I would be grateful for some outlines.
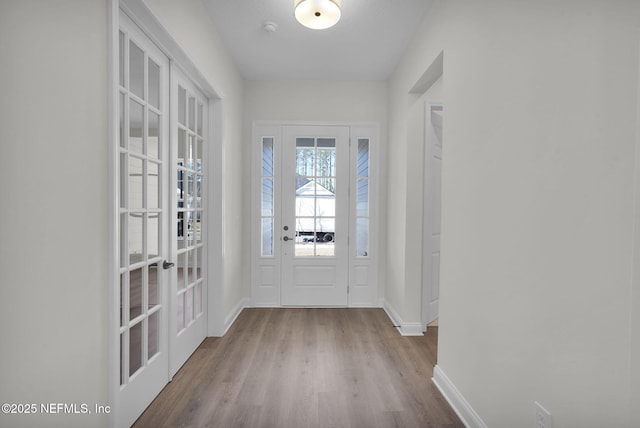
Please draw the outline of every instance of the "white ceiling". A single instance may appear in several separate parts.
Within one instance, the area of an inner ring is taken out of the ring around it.
[[[433,0],[341,0],[342,17],[334,27],[324,30],[311,30],[298,23],[294,16],[294,0],[203,0],[217,29],[244,77],[251,80],[386,80],[391,74]],[[275,22],[278,28],[274,33],[268,33],[263,27],[265,22]]]

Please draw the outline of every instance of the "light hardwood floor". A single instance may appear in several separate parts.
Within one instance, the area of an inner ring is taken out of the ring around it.
[[[277,309],[253,308],[244,310],[224,338],[207,338],[139,419],[133,427],[212,427],[335,428],[356,427],[368,428],[409,427],[464,427],[431,381],[433,367],[436,361],[437,328],[430,328],[424,337],[401,337],[382,309]]]

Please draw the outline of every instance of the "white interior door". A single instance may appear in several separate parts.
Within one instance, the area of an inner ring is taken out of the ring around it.
[[[170,320],[171,348],[170,355],[171,375],[173,376],[205,338],[207,330],[207,298],[205,254],[206,220],[205,211],[206,179],[206,162],[204,162],[208,139],[208,100],[177,66],[171,65],[172,127],[171,166],[171,177],[174,190],[171,199],[173,221],[171,227],[172,244],[171,255],[176,267],[171,272],[174,279],[171,286],[172,308]]]
[[[169,63],[166,57],[125,14],[120,13],[119,52],[119,113],[118,212],[119,284],[117,284],[120,305],[118,330],[120,349],[120,387],[118,395],[118,426],[130,426],[168,381],[168,284],[170,278],[162,264],[169,255],[169,240],[168,203],[169,199],[168,160],[169,110],[168,105]]]
[[[427,104],[425,122],[425,192],[425,210],[423,278],[423,300],[422,305],[423,329],[429,323],[437,319],[439,314],[440,263],[441,223],[441,182],[443,135],[443,107],[439,104]]]
[[[349,126],[285,126],[283,130],[281,178],[282,187],[281,196],[282,218],[276,223],[281,229],[274,234],[280,238],[281,264],[281,305],[308,306],[348,306],[349,232]]]

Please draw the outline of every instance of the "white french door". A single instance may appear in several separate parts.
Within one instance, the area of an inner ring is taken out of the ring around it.
[[[282,191],[281,195],[282,217],[281,230],[276,234],[282,241],[281,248],[282,278],[281,301],[283,305],[310,306],[348,306],[349,212],[349,126],[288,126],[283,128],[282,163]]]
[[[205,253],[206,224],[205,219],[205,198],[206,190],[204,153],[207,149],[208,121],[208,103],[206,98],[178,67],[172,64],[171,71],[171,83],[172,109],[172,139],[175,143],[171,145],[171,182],[175,184],[175,190],[172,196],[172,218],[171,233],[172,239],[171,256],[176,265],[172,271],[171,294],[174,305],[170,318],[171,350],[171,375],[175,374],[206,336],[207,330],[206,304],[207,300]]]
[[[116,426],[130,426],[151,402],[203,340],[207,334],[206,239],[206,158],[209,130],[208,99],[192,82],[144,33],[124,12],[120,11],[119,24],[118,65],[119,69],[118,114],[119,122],[117,176],[118,246],[118,277],[117,292],[120,308],[117,328],[119,351],[119,386],[116,399]]]
[[[119,139],[118,186],[119,200],[118,217],[119,239],[119,292],[120,312],[118,329],[120,350],[120,379],[118,421],[119,426],[130,426],[168,381],[168,327],[169,303],[166,292],[170,278],[165,269],[165,260],[169,255],[169,180],[168,169],[169,147],[169,99],[167,90],[169,82],[169,60],[124,13],[120,13],[119,50]]]

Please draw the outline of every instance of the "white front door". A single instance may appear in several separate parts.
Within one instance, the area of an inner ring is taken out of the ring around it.
[[[252,304],[256,306],[356,306],[365,307],[378,306],[377,283],[377,155],[379,128],[377,124],[342,125],[307,125],[255,123],[253,129],[253,211],[254,215],[252,257]]]
[[[282,305],[309,306],[348,306],[349,234],[349,126],[286,126],[283,130],[282,159],[282,186],[281,199],[282,213],[281,230],[274,235],[281,240],[282,281],[281,296]]]
[[[178,67],[172,64],[171,71],[172,124],[171,165],[171,180],[173,184],[171,198],[172,212],[171,237],[171,259],[175,264],[175,268],[171,270],[172,280],[171,285],[172,306],[169,330],[171,336],[170,347],[170,372],[172,377],[205,338],[207,330],[207,298],[205,252],[206,223],[205,208],[206,169],[205,154],[208,144],[208,103],[206,98]]]
[[[118,426],[130,426],[168,381],[168,334],[169,303],[167,293],[170,276],[163,266],[169,255],[169,228],[168,213],[169,187],[168,170],[169,100],[168,95],[169,63],[167,58],[126,15],[120,12],[119,53],[119,96],[118,176],[119,280],[116,285],[120,309],[117,329],[120,347],[118,409]]]
[[[425,111],[425,204],[424,245],[422,309],[423,326],[425,330],[427,324],[437,319],[439,314],[440,262],[441,222],[441,182],[443,135],[443,105],[427,103]]]

